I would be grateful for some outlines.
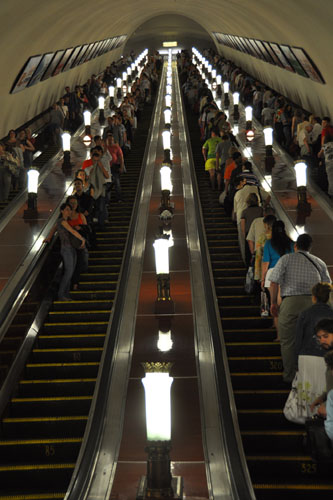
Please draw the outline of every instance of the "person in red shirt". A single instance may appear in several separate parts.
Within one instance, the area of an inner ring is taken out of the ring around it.
[[[321,142],[321,149],[318,154],[318,157],[321,157],[323,153],[324,150],[323,147],[325,140],[326,135],[328,135],[333,136],[333,128],[330,123],[330,117],[326,116],[322,118],[322,123]]]
[[[88,159],[84,161],[83,160],[82,166],[82,170],[84,170],[89,167],[91,167],[93,163],[92,160],[92,156],[94,152],[95,149],[93,148],[91,148],[90,153],[90,157],[91,155],[90,159]]]

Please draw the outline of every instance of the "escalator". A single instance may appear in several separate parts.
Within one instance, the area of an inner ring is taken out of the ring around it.
[[[187,108],[187,116],[192,152],[212,270],[229,364],[240,429],[248,466],[257,499],[277,498],[304,499],[333,498],[333,480],[328,466],[314,463],[304,452],[303,447],[304,428],[289,422],[284,418],[282,410],[289,392],[282,384],[282,363],[279,344],[273,341],[276,335],[270,318],[260,318],[259,305],[256,297],[244,294],[244,283],[246,271],[239,252],[237,229],[218,202],[218,193],[211,190],[208,178],[204,168],[197,117],[191,110]]]
[[[110,314],[115,297],[135,197],[154,104],[147,104],[142,113],[131,152],[126,160],[127,173],[122,175],[121,180],[124,203],[118,203],[112,191],[109,216],[105,231],[97,233],[97,245],[89,254],[89,269],[80,276],[79,290],[71,292],[72,302],[54,301],[25,367],[24,372],[1,421],[0,450],[0,498],[33,499],[64,498],[75,466],[87,421],[97,376]]]

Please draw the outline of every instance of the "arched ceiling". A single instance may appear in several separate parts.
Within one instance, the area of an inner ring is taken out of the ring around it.
[[[323,75],[327,85],[322,85],[280,69],[230,49],[217,48],[225,55],[242,65],[259,78],[286,93],[317,114],[333,112],[331,100],[333,77],[333,67],[331,61],[331,52],[333,17],[333,2],[325,0],[212,0],[123,0],[20,0],[3,0],[0,4],[1,61],[0,100],[1,111],[0,136],[4,135],[10,128],[16,128],[46,108],[62,94],[65,85],[73,85],[78,81],[83,82],[94,72],[98,72],[113,60],[119,58],[124,49],[145,43],[151,47],[160,39],[166,39],[171,33],[185,44],[212,43],[208,38],[213,31],[238,35],[303,47],[315,62]],[[125,46],[95,59],[63,74],[58,75],[14,95],[8,94],[13,82],[25,62],[30,56],[91,42],[126,33],[129,38]]]

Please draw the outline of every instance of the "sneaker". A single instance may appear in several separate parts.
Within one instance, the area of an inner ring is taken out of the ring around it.
[[[265,310],[261,312],[261,317],[268,317],[269,316],[269,312],[266,310]]]

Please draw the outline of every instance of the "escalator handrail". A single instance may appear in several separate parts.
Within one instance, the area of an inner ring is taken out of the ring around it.
[[[88,491],[93,469],[98,456],[104,425],[104,420],[108,399],[107,397],[113,372],[114,363],[115,347],[119,331],[119,327],[126,298],[126,292],[130,269],[129,262],[132,256],[132,247],[134,239],[141,196],[141,192],[144,186],[143,182],[149,147],[149,139],[152,134],[153,119],[151,119],[149,130],[147,134],[147,138],[137,190],[132,211],[132,215],[125,248],[123,255],[123,261],[119,275],[116,296],[107,330],[106,338],[107,338],[102,359],[95,391],[86,429],[78,460],[68,489],[65,498],[67,500],[77,500],[85,498]],[[155,100],[154,106],[152,112],[152,117],[154,116],[157,100]]]
[[[252,486],[241,441],[231,384],[228,362],[224,343],[222,335],[222,326],[219,317],[213,279],[207,242],[205,234],[203,218],[197,182],[195,174],[193,157],[191,147],[189,146],[188,151],[190,162],[190,175],[192,180],[195,214],[197,222],[199,242],[201,253],[201,264],[203,269],[204,291],[208,318],[212,335],[212,340],[215,362],[215,369],[218,392],[218,400],[219,410],[221,417],[221,427],[229,461],[229,468],[232,478],[231,482],[235,500],[253,500],[255,497]],[[184,119],[186,136],[190,138],[186,114],[184,114]],[[183,95],[181,95],[183,106],[185,110]],[[190,140],[188,139],[188,144],[190,145]]]

